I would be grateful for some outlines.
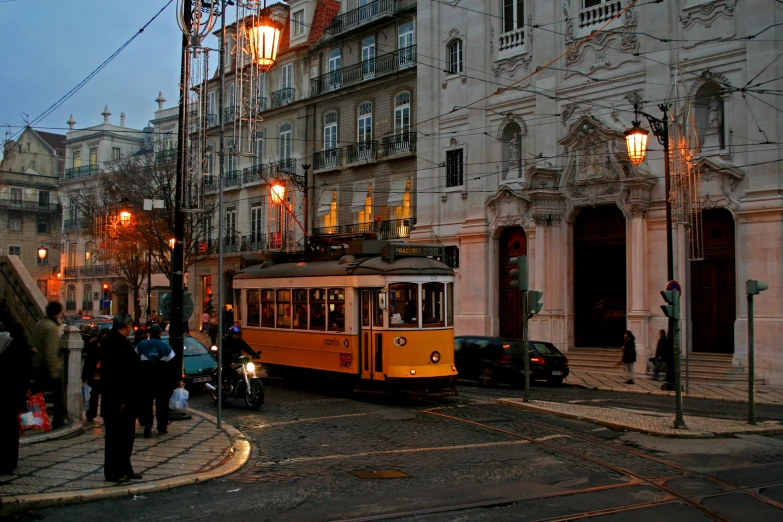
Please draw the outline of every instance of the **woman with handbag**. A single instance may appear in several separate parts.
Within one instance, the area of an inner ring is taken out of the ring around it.
[[[20,323],[14,322],[10,329],[10,334],[3,332],[5,335],[0,334],[0,394],[3,398],[0,402],[0,475],[10,475],[17,468],[18,460],[20,427],[19,422],[19,415],[26,405],[32,371],[33,352],[28,345],[26,336]],[[0,330],[4,329],[0,322]]]

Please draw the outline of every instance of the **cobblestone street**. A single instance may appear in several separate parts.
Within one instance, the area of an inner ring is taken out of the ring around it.
[[[632,510],[641,521],[670,516],[680,520],[705,520],[708,512],[729,513],[742,503],[744,512],[760,515],[753,520],[778,520],[783,499],[783,437],[748,435],[707,440],[678,440],[624,433],[590,423],[499,405],[499,397],[521,397],[521,390],[460,386],[459,398],[417,400],[375,396],[359,396],[346,392],[323,393],[332,386],[326,381],[297,384],[267,380],[267,401],[258,412],[246,409],[239,401],[223,406],[224,421],[238,428],[252,444],[251,460],[234,474],[205,483],[157,494],[37,511],[26,519],[68,521],[101,516],[111,510],[129,521],[146,519],[203,520],[221,516],[236,520],[342,520],[391,514],[436,520],[534,520],[590,513],[595,517],[624,517]],[[664,397],[538,386],[533,388],[534,399],[572,405],[605,405],[667,413],[674,402]],[[741,420],[745,412],[743,404],[687,399],[686,416],[718,411],[719,418]],[[214,415],[216,407],[208,394],[192,394],[190,406]],[[783,421],[783,407],[760,406],[759,421]],[[756,496],[737,492],[736,487],[758,488]],[[736,501],[723,502],[730,493]]]

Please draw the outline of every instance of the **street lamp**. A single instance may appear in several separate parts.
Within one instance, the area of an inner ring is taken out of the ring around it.
[[[173,239],[172,237],[168,242],[170,249],[174,250],[175,241],[174,237]]]
[[[245,37],[248,43],[248,49],[246,50],[251,56],[253,62],[258,68],[260,72],[266,72],[275,64],[276,60],[282,27],[281,23],[272,19],[265,11],[255,21],[251,16],[244,25]]]
[[[44,246],[42,242],[42,246],[38,249],[37,253],[40,260],[42,261],[47,257],[48,251]]]
[[[284,202],[285,192],[285,182],[280,179],[275,179],[271,187],[270,186],[270,191],[272,198],[272,202],[276,204],[281,204]]]

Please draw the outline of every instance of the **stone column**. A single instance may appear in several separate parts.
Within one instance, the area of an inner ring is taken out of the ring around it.
[[[60,342],[60,347],[66,358],[66,362],[65,375],[67,379],[65,386],[65,401],[67,414],[72,417],[80,418],[83,406],[81,392],[82,383],[81,379],[82,369],[82,352],[84,345],[79,329],[72,326],[66,326]]]
[[[646,208],[639,206],[631,206],[630,233],[630,254],[629,273],[627,277],[630,291],[630,297],[629,310],[627,314],[627,327],[636,335],[637,361],[644,363],[635,365],[636,374],[644,374],[646,370],[646,362],[652,354],[648,354],[649,350],[649,337],[648,326],[650,314],[645,305],[645,287],[647,283],[647,278],[645,262],[646,236]]]

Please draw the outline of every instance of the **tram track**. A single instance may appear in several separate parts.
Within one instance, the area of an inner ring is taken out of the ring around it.
[[[496,394],[469,393],[468,402],[464,396],[456,401],[468,403],[463,404],[423,398],[414,398],[416,402],[433,404],[431,408],[414,410],[422,414],[471,425],[496,432],[543,447],[553,453],[565,454],[629,478],[628,483],[612,486],[613,489],[643,485],[648,486],[666,495],[663,500],[567,514],[560,516],[539,519],[534,522],[553,522],[582,519],[607,515],[625,513],[666,504],[679,503],[689,506],[714,521],[729,521],[726,517],[702,504],[702,500],[732,493],[744,494],[775,508],[783,510],[782,504],[750,490],[702,473],[697,473],[678,465],[636,450],[608,443],[605,439],[494,411],[488,412],[486,405],[495,403]],[[511,422],[565,436],[557,442],[570,439],[604,450],[617,453],[670,469],[675,472],[667,477],[651,477],[610,462],[605,459],[588,455],[540,437],[533,437],[478,421],[444,413],[449,409],[463,410],[473,408],[497,417],[505,417]],[[503,508],[541,499],[565,497],[577,494],[592,493],[605,490],[606,486],[569,491],[550,495],[510,499],[502,499],[370,516],[342,519],[346,522],[401,519],[461,512],[478,509]],[[720,486],[724,490],[716,493],[689,496],[667,486],[667,482],[678,478],[703,479]],[[760,487],[776,487],[783,483],[765,484]],[[477,404],[476,399],[486,401]]]

